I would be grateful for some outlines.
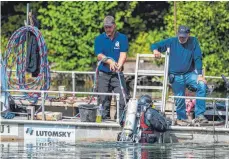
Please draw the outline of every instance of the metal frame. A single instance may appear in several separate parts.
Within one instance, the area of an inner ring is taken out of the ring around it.
[[[101,95],[116,96],[117,104],[116,102],[117,108],[117,116],[119,116],[119,105],[120,95],[117,93],[105,93],[87,92],[83,92],[59,91],[50,91],[32,90],[6,90],[6,92],[21,92],[19,93],[25,92],[30,93],[34,92],[41,93],[42,103],[42,120],[45,120],[44,114],[45,106],[44,107],[45,102],[44,97],[45,97],[45,93],[53,93],[74,94],[97,95]],[[226,113],[225,128],[229,128],[229,122],[228,120],[229,116],[228,112],[229,106],[229,98],[217,98],[203,97],[199,97],[181,96],[169,96],[169,98],[173,98],[173,99],[177,98],[190,99],[196,99],[209,100],[215,102],[216,100],[225,101],[226,107]],[[172,125],[174,125],[174,120],[175,122],[174,115],[175,101],[174,104],[172,107]],[[116,122],[119,123],[119,118],[118,119],[117,117]]]
[[[167,50],[165,54],[165,59],[164,74],[163,86],[162,95],[162,108],[161,112],[163,113],[165,112],[166,102],[167,91],[168,79],[168,74],[169,64],[170,48],[167,48]]]
[[[164,70],[163,71],[153,70],[139,70],[139,63],[140,57],[151,58],[155,58],[155,55],[153,54],[137,54],[136,62],[135,73],[134,88],[133,96],[134,100],[136,97],[136,93],[137,89],[151,89],[162,90],[162,95],[161,100],[162,98],[161,112],[163,113],[165,112],[166,100],[167,89],[168,79],[168,74],[169,56],[170,48],[167,48],[165,55],[160,56],[165,58]],[[149,75],[149,74],[153,74],[153,76],[164,76],[163,82],[163,86],[138,86],[137,83],[138,75],[139,73],[143,73]]]
[[[117,100],[116,105],[117,105],[116,109],[117,113],[117,117],[116,122],[119,123],[119,106],[120,94],[116,93],[106,93],[90,92],[82,92],[60,91],[52,91],[30,90],[9,90],[9,89],[4,92],[20,92],[20,93],[24,92],[28,93],[32,93],[36,92],[37,93],[41,93],[42,103],[42,120],[45,120],[44,112],[45,108],[45,93],[54,93],[59,94],[57,93],[68,94],[76,94],[93,95],[101,95],[112,96],[116,96],[116,102]]]
[[[50,73],[56,73],[61,74],[59,73],[68,74],[72,74],[72,90],[75,91],[76,89],[75,84],[76,86],[76,79],[75,79],[77,74],[79,75],[83,74],[81,75],[93,75],[96,73],[92,71],[57,71],[53,70],[55,71],[50,71]],[[163,76],[163,72],[159,71],[143,70],[139,70],[139,73],[138,71],[137,75],[146,76]],[[221,77],[215,76],[205,76],[205,78],[216,79],[221,79]],[[135,73],[129,72],[128,73],[124,73],[124,75],[136,76],[134,75],[136,75],[136,71]],[[151,54],[152,55],[148,56],[147,57],[155,57]],[[142,55],[149,55],[147,54],[141,54],[142,57],[143,57]],[[17,72],[14,70],[12,70],[12,72]],[[225,77],[228,79],[229,79],[229,77]],[[164,57],[166,56],[161,56]],[[143,56],[145,57],[146,57],[146,56]]]
[[[6,119],[2,119],[1,121],[2,123],[5,122],[3,123],[14,124],[36,124],[53,125],[68,125],[73,126],[71,125],[78,126],[90,126],[104,128],[104,127],[107,128],[105,127],[114,128],[120,128],[120,125],[115,123],[106,123],[102,122],[104,123],[88,122],[79,122],[63,121],[64,122],[56,121],[50,121],[34,120],[21,120],[9,119],[11,120]]]
[[[229,115],[228,112],[229,102],[229,98],[220,98],[204,97],[198,97],[182,96],[169,96],[169,98],[173,98],[175,100],[175,98],[188,99],[197,99],[206,100],[213,101],[215,103],[216,100],[221,101],[225,101],[226,107],[226,115],[225,124],[225,128],[229,128],[228,119]],[[172,124],[173,126],[175,121],[174,118],[174,113],[175,103],[174,101],[174,105],[172,107]]]

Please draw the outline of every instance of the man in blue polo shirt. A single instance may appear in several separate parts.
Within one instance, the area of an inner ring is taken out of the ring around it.
[[[116,31],[116,26],[114,18],[111,16],[106,16],[104,20],[104,30],[106,31],[95,38],[95,43],[94,48],[98,61],[103,60],[99,67],[98,90],[98,92],[108,92],[112,91],[120,94],[120,108],[119,112],[120,116],[120,118],[122,114],[125,106],[125,104],[117,72],[120,72],[121,80],[122,84],[126,91],[126,84],[124,78],[124,76],[122,72],[124,63],[125,63],[127,57],[128,45],[128,41],[127,36]],[[103,113],[103,118],[109,118],[110,114],[109,113],[109,101],[108,103],[109,97],[105,96],[100,96],[99,99],[99,103],[101,103],[105,108],[104,112]],[[104,61],[104,59],[109,58],[111,58]]]
[[[169,80],[172,86],[173,93],[177,96],[185,96],[185,87],[193,88],[196,92],[196,97],[206,97],[206,82],[202,74],[202,55],[198,40],[194,37],[190,37],[190,29],[186,26],[180,26],[178,30],[178,36],[167,39],[161,41],[151,45],[151,49],[156,57],[161,57],[161,52],[165,52],[168,47],[170,48],[169,74]],[[186,110],[185,99],[176,99],[177,125],[187,125],[189,122],[186,115]],[[202,123],[206,123],[209,121],[204,117],[204,113],[206,109],[205,100],[196,100],[195,111],[195,121]]]

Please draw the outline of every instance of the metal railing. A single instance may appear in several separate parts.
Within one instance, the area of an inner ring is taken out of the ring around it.
[[[57,71],[53,70],[55,71],[51,71],[51,73],[57,73],[72,74],[72,92],[68,91],[47,91],[29,90],[8,90],[6,91],[13,92],[40,92],[43,100],[44,100],[44,93],[53,93],[78,94],[97,95],[101,95],[116,96],[117,102],[116,101],[117,109],[117,118],[116,122],[119,123],[119,103],[120,95],[116,93],[101,93],[83,92],[75,92],[76,80],[75,78],[77,74],[89,75],[93,75],[96,73],[93,71]],[[226,101],[226,117],[225,128],[229,128],[228,117],[228,99],[226,98],[213,98],[205,97],[207,98],[201,97],[196,97],[178,96],[170,96],[170,98],[176,98],[201,99],[216,101],[217,100]],[[151,73],[148,71],[144,72],[144,71],[140,72],[139,71],[138,75],[149,76],[156,76],[159,74],[157,73]],[[214,79],[222,79],[221,77],[217,76],[205,76],[205,78]],[[174,113],[175,101],[174,104],[172,108],[172,116],[173,126],[174,124]],[[134,71],[133,73],[124,73],[124,75],[136,76],[135,75]],[[43,102],[45,101],[42,101],[42,112],[44,112],[44,106]],[[229,77],[225,77],[228,79],[229,79]],[[42,119],[44,119],[43,115],[42,117]],[[141,88],[144,89],[144,87]],[[150,57],[152,56],[151,54]],[[44,116],[44,113],[42,113],[43,114]]]
[[[106,93],[90,92],[77,92],[71,91],[73,92],[69,91],[49,91],[33,90],[7,90],[4,92],[18,92],[22,93],[23,92],[28,93],[32,93],[36,92],[37,93],[41,93],[41,97],[42,103],[41,101],[42,115],[42,120],[45,120],[45,116],[44,112],[45,108],[45,93],[55,93],[59,94],[60,93],[65,94],[69,94],[76,95],[74,94],[89,95],[98,95],[115,96],[116,98],[116,105],[117,105],[116,109],[117,113],[117,117],[116,121],[119,125],[119,108],[120,94],[116,93]]]
[[[95,71],[58,71],[52,70],[54,71],[50,71],[50,73],[66,74],[72,74],[72,91],[75,92],[76,90],[76,75],[94,75],[95,73]],[[157,75],[161,72],[151,73],[151,72],[147,70],[143,70],[138,73],[138,75],[143,76],[159,76]],[[222,77],[218,76],[205,76],[206,79],[222,79]],[[124,75],[135,76],[135,72],[124,72]],[[15,72],[17,71],[13,70],[11,71]],[[225,77],[228,79],[229,79],[229,77]],[[152,57],[152,53],[151,56],[149,57]]]
[[[229,102],[229,98],[220,98],[204,97],[199,97],[183,96],[169,96],[169,98],[173,98],[174,101],[176,99],[174,98],[189,99],[196,99],[205,100],[212,101],[213,103],[213,109],[217,108],[216,107],[216,101],[225,101],[226,110],[225,121],[225,128],[229,128],[228,119],[229,114],[228,113]],[[172,107],[172,125],[175,125],[174,113],[175,103],[175,101]],[[214,114],[215,116],[215,113]],[[213,122],[214,124],[214,121]]]

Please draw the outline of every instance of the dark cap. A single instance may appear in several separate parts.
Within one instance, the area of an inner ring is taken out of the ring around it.
[[[187,37],[190,32],[190,29],[186,26],[181,26],[183,25],[179,26],[178,31],[178,36],[181,37]]]
[[[111,26],[116,23],[115,22],[115,21],[113,16],[106,16],[104,19],[104,26]]]

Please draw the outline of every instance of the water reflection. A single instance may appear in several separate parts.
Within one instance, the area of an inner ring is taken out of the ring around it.
[[[35,146],[31,144],[24,145],[24,143],[18,142],[1,142],[1,158],[94,158],[102,158],[133,159],[144,159],[153,158],[157,159],[174,158],[184,158],[188,159],[195,158],[210,158],[229,159],[229,144],[194,144],[189,143],[169,144],[134,144],[111,142],[90,142],[84,143],[82,142],[75,144],[58,143],[53,145],[49,145]]]

